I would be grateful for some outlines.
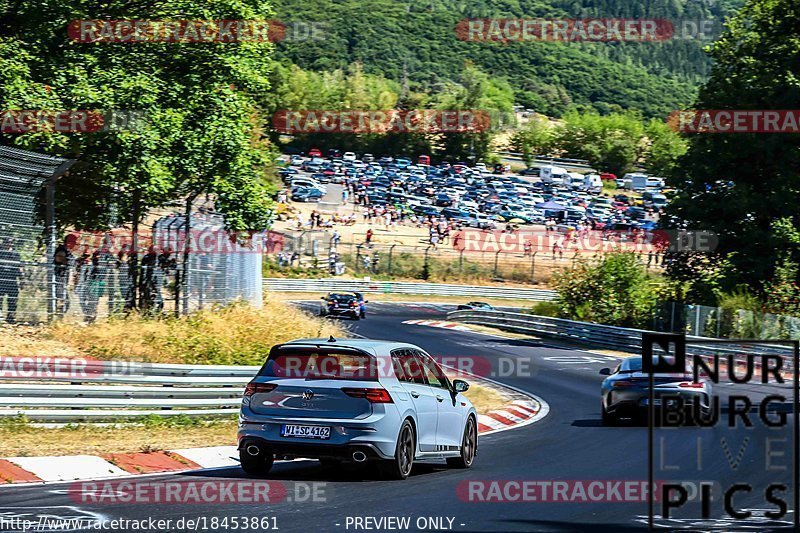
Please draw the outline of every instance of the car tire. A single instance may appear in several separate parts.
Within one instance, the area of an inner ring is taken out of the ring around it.
[[[353,320],[359,321],[358,320],[360,319],[360,315],[356,313],[356,314],[353,315]]]
[[[449,467],[464,469],[471,467],[477,452],[477,438],[478,440],[477,426],[474,417],[470,416],[465,427],[463,439],[459,457],[446,458],[446,461]]]
[[[606,410],[605,406],[601,406],[601,414],[602,424],[605,426],[613,426],[617,424],[617,418]]]
[[[261,452],[259,455],[253,456],[248,453],[243,449],[239,450],[240,463],[244,472],[251,475],[266,475],[271,469],[274,463],[274,454],[270,452]]]
[[[401,426],[399,433],[395,451],[394,458],[381,462],[381,472],[384,478],[394,480],[403,480],[408,477],[413,467],[413,463],[416,450],[415,434],[412,424],[406,419]]]

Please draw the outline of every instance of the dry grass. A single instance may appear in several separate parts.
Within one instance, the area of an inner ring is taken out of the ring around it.
[[[0,357],[45,356],[68,358],[80,357],[82,354],[80,350],[65,343],[61,340],[50,336],[45,327],[39,326],[9,325],[0,325],[0,337],[2,341],[0,345]]]
[[[136,315],[99,321],[88,326],[66,323],[55,323],[46,333],[47,338],[60,340],[77,350],[93,357],[167,363],[244,365],[261,364],[274,344],[301,337],[343,336],[343,331],[335,323],[323,321],[277,299],[267,297],[262,310],[243,305],[235,305],[205,310],[180,318],[169,317],[147,318]]]
[[[226,445],[235,445],[236,441],[237,424],[234,419],[209,422],[200,422],[188,424],[152,424],[109,426],[78,425],[59,428],[44,428],[23,424],[3,424],[0,428],[0,457],[26,456],[57,456],[66,455],[144,452],[169,449]]]
[[[509,402],[508,398],[496,389],[487,387],[476,383],[470,383],[470,388],[464,394],[474,405],[478,413],[483,414],[495,409],[500,409]],[[469,382],[469,377],[465,379]]]

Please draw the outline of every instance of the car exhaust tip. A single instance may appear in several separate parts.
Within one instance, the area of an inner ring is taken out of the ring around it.
[[[259,455],[260,451],[259,447],[253,444],[246,446],[246,451],[249,455],[254,456],[255,456]]]
[[[358,463],[361,463],[367,460],[367,457],[365,453],[361,451],[354,451],[352,455],[353,460]]]

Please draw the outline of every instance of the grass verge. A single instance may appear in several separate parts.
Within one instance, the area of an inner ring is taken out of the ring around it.
[[[345,332],[334,322],[320,320],[278,299],[267,297],[261,310],[241,304],[203,310],[181,318],[169,317],[150,318],[137,315],[106,319],[86,326],[62,322],[55,324],[44,332],[46,340],[57,339],[86,355],[104,359],[118,359],[164,363],[241,365],[261,365],[274,344],[297,338],[312,337],[343,336]]]

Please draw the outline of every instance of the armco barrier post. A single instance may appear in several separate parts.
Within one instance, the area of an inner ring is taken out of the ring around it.
[[[390,276],[392,273],[392,265],[393,251],[396,245],[398,244],[393,244],[390,246],[389,253],[387,267],[387,272]]]
[[[422,273],[422,279],[427,281],[430,277],[429,266],[429,252],[432,246],[428,246],[425,250],[424,257],[424,261]]]

